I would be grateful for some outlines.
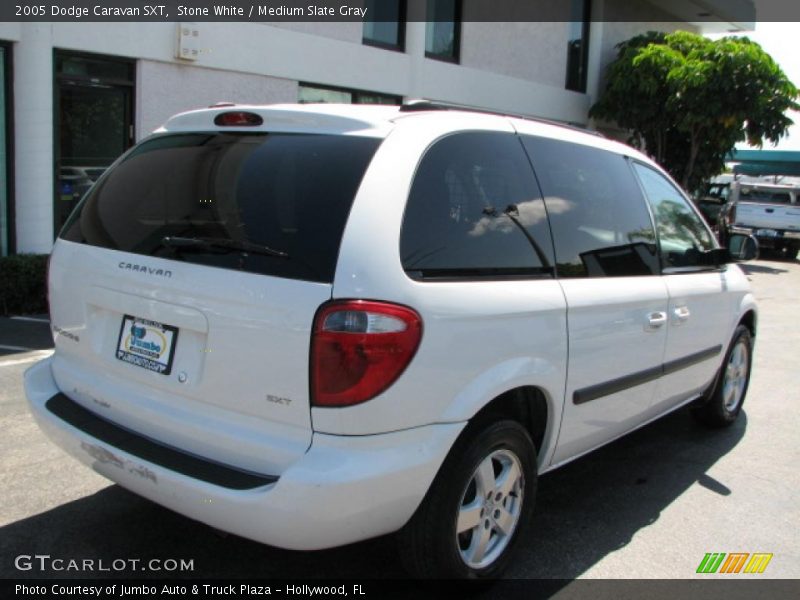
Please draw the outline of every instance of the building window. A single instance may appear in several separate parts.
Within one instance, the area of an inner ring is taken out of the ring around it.
[[[461,0],[428,0],[426,16],[426,57],[451,62],[458,62],[459,58],[461,7]]]
[[[571,19],[568,40],[567,60],[566,89],[582,93],[586,93],[589,36],[590,14],[590,0],[571,0]]]
[[[8,175],[9,171],[9,160],[8,143],[9,137],[7,127],[7,115],[9,111],[8,92],[8,50],[6,46],[0,45],[0,256],[5,256],[13,250],[12,237],[13,219],[9,200],[10,190]]]
[[[405,24],[406,4],[405,0],[365,0],[365,6],[371,19],[364,22],[363,31],[363,43],[369,45],[391,50],[404,51]]]
[[[374,104],[399,105],[403,102],[400,96],[391,95],[375,92],[300,83],[298,93],[298,103],[333,103],[356,104]]]
[[[126,150],[133,145],[133,106],[135,71],[135,62],[104,56],[56,51],[55,58],[56,91],[55,98],[56,153],[55,232],[59,231],[78,202],[107,167]]]

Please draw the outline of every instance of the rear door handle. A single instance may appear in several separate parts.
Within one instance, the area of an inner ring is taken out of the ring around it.
[[[675,323],[678,325],[684,323],[688,320],[691,315],[691,313],[687,306],[679,306],[674,309],[673,313],[675,317]]]
[[[666,312],[658,311],[656,312],[652,312],[647,315],[648,321],[647,329],[652,331],[658,329],[664,325],[667,321],[667,316]]]

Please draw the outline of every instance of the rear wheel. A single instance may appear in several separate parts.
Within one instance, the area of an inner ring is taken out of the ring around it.
[[[701,406],[693,410],[694,416],[702,423],[713,428],[725,427],[731,425],[737,418],[741,410],[749,383],[752,360],[752,337],[748,328],[740,324],[736,330],[722,366],[722,371],[715,387],[708,401]]]
[[[507,565],[520,534],[527,527],[533,507],[536,485],[536,452],[528,432],[517,421],[503,420],[482,426],[472,426],[465,432],[451,451],[419,509],[399,535],[401,556],[406,567],[414,576],[426,578],[434,577],[467,579],[496,577]]]

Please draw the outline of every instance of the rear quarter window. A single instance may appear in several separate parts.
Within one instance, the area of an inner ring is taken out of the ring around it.
[[[223,133],[162,134],[135,147],[97,183],[70,218],[60,236],[66,240],[126,252],[267,275],[323,282],[332,282],[342,234],[357,188],[381,140],[354,136],[269,133]],[[215,243],[175,244],[174,239],[210,241]]]
[[[516,135],[497,132],[463,132],[449,135],[433,144],[422,158],[412,184],[403,221],[400,248],[403,267],[412,278],[451,278],[552,276],[553,252],[545,208],[529,163]]]

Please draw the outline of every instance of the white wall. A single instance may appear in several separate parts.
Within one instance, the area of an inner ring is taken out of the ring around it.
[[[567,61],[567,44],[569,24],[564,22],[499,22],[495,23],[483,22],[465,22],[462,28],[461,64],[468,67],[497,73],[562,89],[565,85]]]
[[[136,134],[137,140],[147,135],[176,113],[209,106],[221,101],[257,104],[285,102],[296,102],[298,93],[296,81],[265,76],[211,69],[182,64],[140,60],[137,64],[136,102],[137,106]]]
[[[380,92],[409,97],[427,97],[569,121],[585,122],[586,101],[580,95],[563,89],[566,64],[566,51],[563,43],[555,45],[555,38],[561,24],[528,24],[520,30],[514,24],[464,23],[463,66],[424,58],[424,23],[407,23],[406,52],[396,52],[363,45],[352,23],[324,23],[310,29],[318,33],[323,26],[329,29],[329,36],[313,34],[293,28],[255,23],[198,23],[203,53],[193,66]],[[86,36],[86,23],[60,23],[54,26],[53,41],[56,47],[174,63],[175,25],[167,23],[103,23],[103,35]],[[498,59],[489,59],[492,48],[500,54]],[[334,30],[351,40],[344,41],[333,34]]]

